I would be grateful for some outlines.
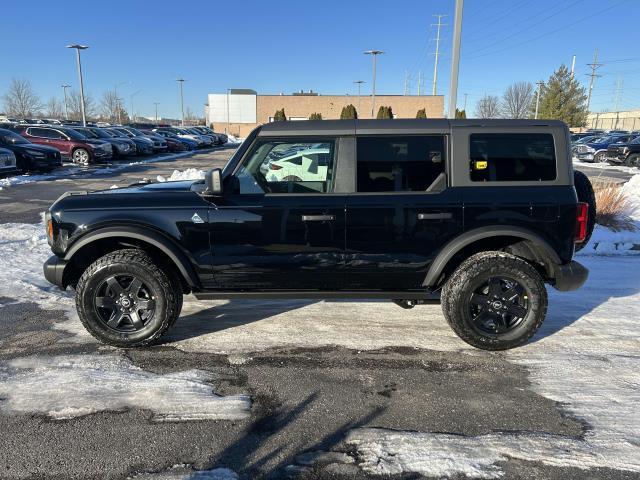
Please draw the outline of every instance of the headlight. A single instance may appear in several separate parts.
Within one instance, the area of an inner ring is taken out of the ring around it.
[[[577,148],[577,152],[580,153],[586,153],[595,152],[595,149],[586,145],[581,145]]]

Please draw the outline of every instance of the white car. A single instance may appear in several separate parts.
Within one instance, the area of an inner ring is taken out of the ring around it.
[[[307,148],[296,152],[290,155],[275,159],[271,159],[261,165],[261,170],[268,182],[294,181],[315,182],[325,182],[327,178],[330,150],[327,148]]]

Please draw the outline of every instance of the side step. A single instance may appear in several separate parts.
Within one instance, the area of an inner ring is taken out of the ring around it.
[[[194,296],[199,300],[236,299],[242,298],[249,299],[375,299],[404,300],[408,299],[418,304],[440,304],[440,292],[428,292],[423,290],[409,291],[368,291],[360,290],[348,291],[344,290],[336,291],[298,290],[270,290],[268,291],[207,291],[194,293]]]

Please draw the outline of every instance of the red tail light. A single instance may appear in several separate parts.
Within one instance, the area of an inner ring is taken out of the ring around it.
[[[271,163],[269,165],[270,170],[279,170],[283,168],[284,167]]]
[[[576,217],[575,243],[582,243],[586,238],[587,231],[588,213],[588,204],[580,202],[577,204]]]

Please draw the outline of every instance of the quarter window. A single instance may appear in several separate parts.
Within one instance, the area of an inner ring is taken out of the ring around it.
[[[239,193],[326,193],[331,191],[334,173],[335,155],[335,139],[301,139],[296,141],[288,140],[262,140],[258,141],[237,174]]]
[[[410,191],[425,192],[444,171],[444,136],[373,136],[361,137],[357,138],[357,192],[391,192]]]
[[[474,134],[470,135],[470,177],[473,182],[502,181],[547,181],[556,179],[556,161],[553,138],[552,134]]]

